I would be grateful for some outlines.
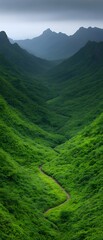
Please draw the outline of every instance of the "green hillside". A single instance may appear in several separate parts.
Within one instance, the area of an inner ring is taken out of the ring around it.
[[[102,240],[103,234],[103,187],[102,189],[103,183],[103,142],[102,138],[103,134],[103,114],[102,114],[94,120],[93,123],[86,127],[75,137],[55,149],[58,153],[58,156],[49,163],[45,164],[43,168],[45,172],[57,179],[58,181],[71,196],[70,200],[63,205],[59,207],[59,206],[53,209],[46,214],[47,219],[54,222],[57,225],[61,232],[62,239],[74,239],[72,240],[87,239],[93,240],[95,239]]]
[[[102,111],[103,107],[103,43],[90,42],[70,59],[65,61],[48,73],[50,75],[46,78],[49,79],[47,84],[53,91],[55,97],[51,98],[48,102],[48,106],[54,111],[59,114],[65,117],[65,120],[61,128],[57,129],[59,133],[61,132],[69,138],[77,133],[83,127],[88,124],[95,119],[95,117],[99,115]]]
[[[0,50],[0,150],[0,175],[1,179],[0,200],[0,234],[1,240],[68,240],[66,239],[75,240],[102,240],[103,232],[103,224],[102,187],[103,183],[102,164],[103,149],[102,145],[103,127],[103,116],[102,112],[103,100],[103,43],[98,44],[91,43],[81,50],[77,55],[46,73],[48,69],[48,63],[44,66],[44,60],[40,60],[42,68],[38,63],[38,59],[33,60],[33,65],[29,60],[32,56],[26,53],[25,58],[22,51],[22,64],[19,63],[18,56],[14,52],[15,46],[10,44],[8,57],[4,45],[4,50]],[[24,59],[29,62],[29,69],[23,66]],[[20,51],[20,57],[22,49],[16,46]],[[9,44],[6,38],[6,47]],[[96,56],[94,61],[93,53]],[[34,71],[38,67],[39,71]],[[0,37],[5,39],[5,36]]]
[[[22,76],[20,72],[19,76],[15,71],[11,75],[11,70],[8,63],[6,67],[4,62],[4,66],[1,66],[0,85],[0,111],[1,115],[0,122],[0,140],[1,144],[0,149],[1,179],[1,201],[0,219],[1,231],[0,233],[1,239],[40,239],[42,235],[42,239],[52,239],[52,235],[56,240],[57,230],[54,224],[46,220],[43,213],[49,206],[51,204],[59,204],[65,197],[63,193],[60,198],[59,196],[61,192],[58,187],[49,183],[39,171],[39,166],[45,162],[50,161],[51,157],[55,156],[55,153],[51,147],[55,146],[63,137],[45,130],[48,126],[49,118],[48,110],[46,108],[45,97],[47,89],[40,84],[39,80],[32,79],[32,77],[27,81],[26,75]],[[40,125],[44,126],[44,129],[40,127]],[[54,191],[55,187],[58,189]]]

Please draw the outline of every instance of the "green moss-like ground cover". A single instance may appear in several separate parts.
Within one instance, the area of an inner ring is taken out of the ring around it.
[[[44,75],[41,69],[39,77],[32,67],[32,73],[30,73],[31,65],[28,70],[22,65],[23,72],[18,64],[18,58],[14,50],[12,50],[13,58],[16,62],[9,61],[9,55],[6,59],[5,53],[0,54],[0,166],[1,187],[0,198],[0,234],[1,240],[60,240],[102,240],[103,236],[103,207],[102,203],[103,189],[103,173],[102,169],[103,149],[103,113],[102,115],[103,105],[103,44],[90,44],[71,59]],[[70,195],[70,199],[67,199],[66,192]],[[42,64],[40,60],[38,67]],[[42,165],[42,171],[39,169]]]

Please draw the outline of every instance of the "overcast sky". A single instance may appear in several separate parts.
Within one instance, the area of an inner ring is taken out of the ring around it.
[[[103,0],[0,0],[0,31],[5,30],[9,37],[16,39],[32,38],[41,34],[45,29],[50,28],[54,31],[59,32],[63,32],[69,35],[73,34],[76,30],[82,26],[85,27],[94,26],[98,27],[103,28]]]

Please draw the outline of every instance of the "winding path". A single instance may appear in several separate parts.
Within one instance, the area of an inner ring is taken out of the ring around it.
[[[49,212],[51,210],[57,208],[55,207],[59,207],[63,205],[68,201],[69,201],[70,197],[69,193],[67,193],[65,189],[59,184],[57,180],[56,180],[52,177],[46,173],[45,172],[42,168],[42,166],[39,167],[40,172],[54,181],[61,189],[65,194],[66,196],[66,200],[64,201],[60,204],[54,207],[48,209],[45,213],[45,214]]]

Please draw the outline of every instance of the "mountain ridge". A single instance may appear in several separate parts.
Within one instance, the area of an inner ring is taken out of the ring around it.
[[[103,29],[98,28],[94,27],[93,29],[92,27],[86,28],[82,27],[74,33],[75,34],[69,36],[65,34],[60,32],[58,33],[54,32],[49,29],[45,30],[40,36],[30,39],[22,40],[15,40],[21,47],[25,49],[29,52],[35,55],[48,60],[62,60],[68,58],[73,55],[89,41],[94,41],[98,42],[103,41]]]
[[[0,32],[0,54],[4,54],[5,57],[12,65],[13,66],[22,70],[23,71],[27,71],[34,74],[38,74],[42,71],[48,70],[48,68],[52,66],[52,62],[47,61],[38,57],[36,57],[20,47],[16,42],[12,44],[10,42],[5,32],[1,31],[3,32]]]

